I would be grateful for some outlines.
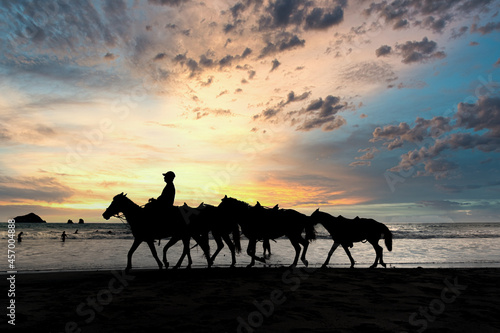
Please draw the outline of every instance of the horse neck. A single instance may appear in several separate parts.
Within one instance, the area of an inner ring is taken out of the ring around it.
[[[319,219],[320,223],[327,229],[335,229],[339,227],[341,227],[340,226],[336,218],[333,216],[326,213],[322,213]]]
[[[126,219],[129,224],[133,224],[136,220],[141,210],[141,207],[133,202],[133,201],[127,198],[126,198],[124,206],[123,204],[122,212],[124,215]]]

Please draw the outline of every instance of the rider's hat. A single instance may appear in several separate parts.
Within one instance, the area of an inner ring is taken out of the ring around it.
[[[174,178],[175,176],[174,172],[170,171],[166,172],[168,173],[163,173],[163,176],[166,176]]]

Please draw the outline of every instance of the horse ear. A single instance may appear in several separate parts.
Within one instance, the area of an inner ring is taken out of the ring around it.
[[[119,195],[124,195],[124,192],[123,192]]]
[[[126,198],[127,194],[127,193],[125,193],[124,195]]]
[[[228,198],[226,194],[224,198],[225,199],[227,199]]]
[[[315,212],[319,212],[319,208],[318,207],[315,211]]]

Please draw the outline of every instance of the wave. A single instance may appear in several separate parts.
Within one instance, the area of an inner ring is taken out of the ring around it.
[[[45,224],[16,224],[16,238],[18,233],[23,231],[23,240],[36,239],[59,239],[63,231],[65,231],[69,239],[83,240],[116,239],[134,239],[128,225],[119,223],[92,223],[80,225],[77,224],[71,225],[60,223],[47,223]],[[478,239],[482,238],[487,239],[500,238],[500,224],[481,224],[459,224],[461,225],[441,224],[433,225],[427,224],[394,224],[388,225],[392,231],[394,239]],[[317,239],[331,239],[330,235],[323,227],[317,226]],[[7,228],[5,223],[0,223],[0,239],[4,240],[8,238]],[[78,233],[74,232],[78,229]]]

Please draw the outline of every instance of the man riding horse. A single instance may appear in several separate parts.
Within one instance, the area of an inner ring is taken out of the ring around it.
[[[155,215],[171,215],[174,202],[175,198],[175,187],[173,182],[175,175],[173,171],[169,171],[163,174],[166,185],[163,190],[161,194],[157,199],[151,198],[145,206],[145,208]]]

